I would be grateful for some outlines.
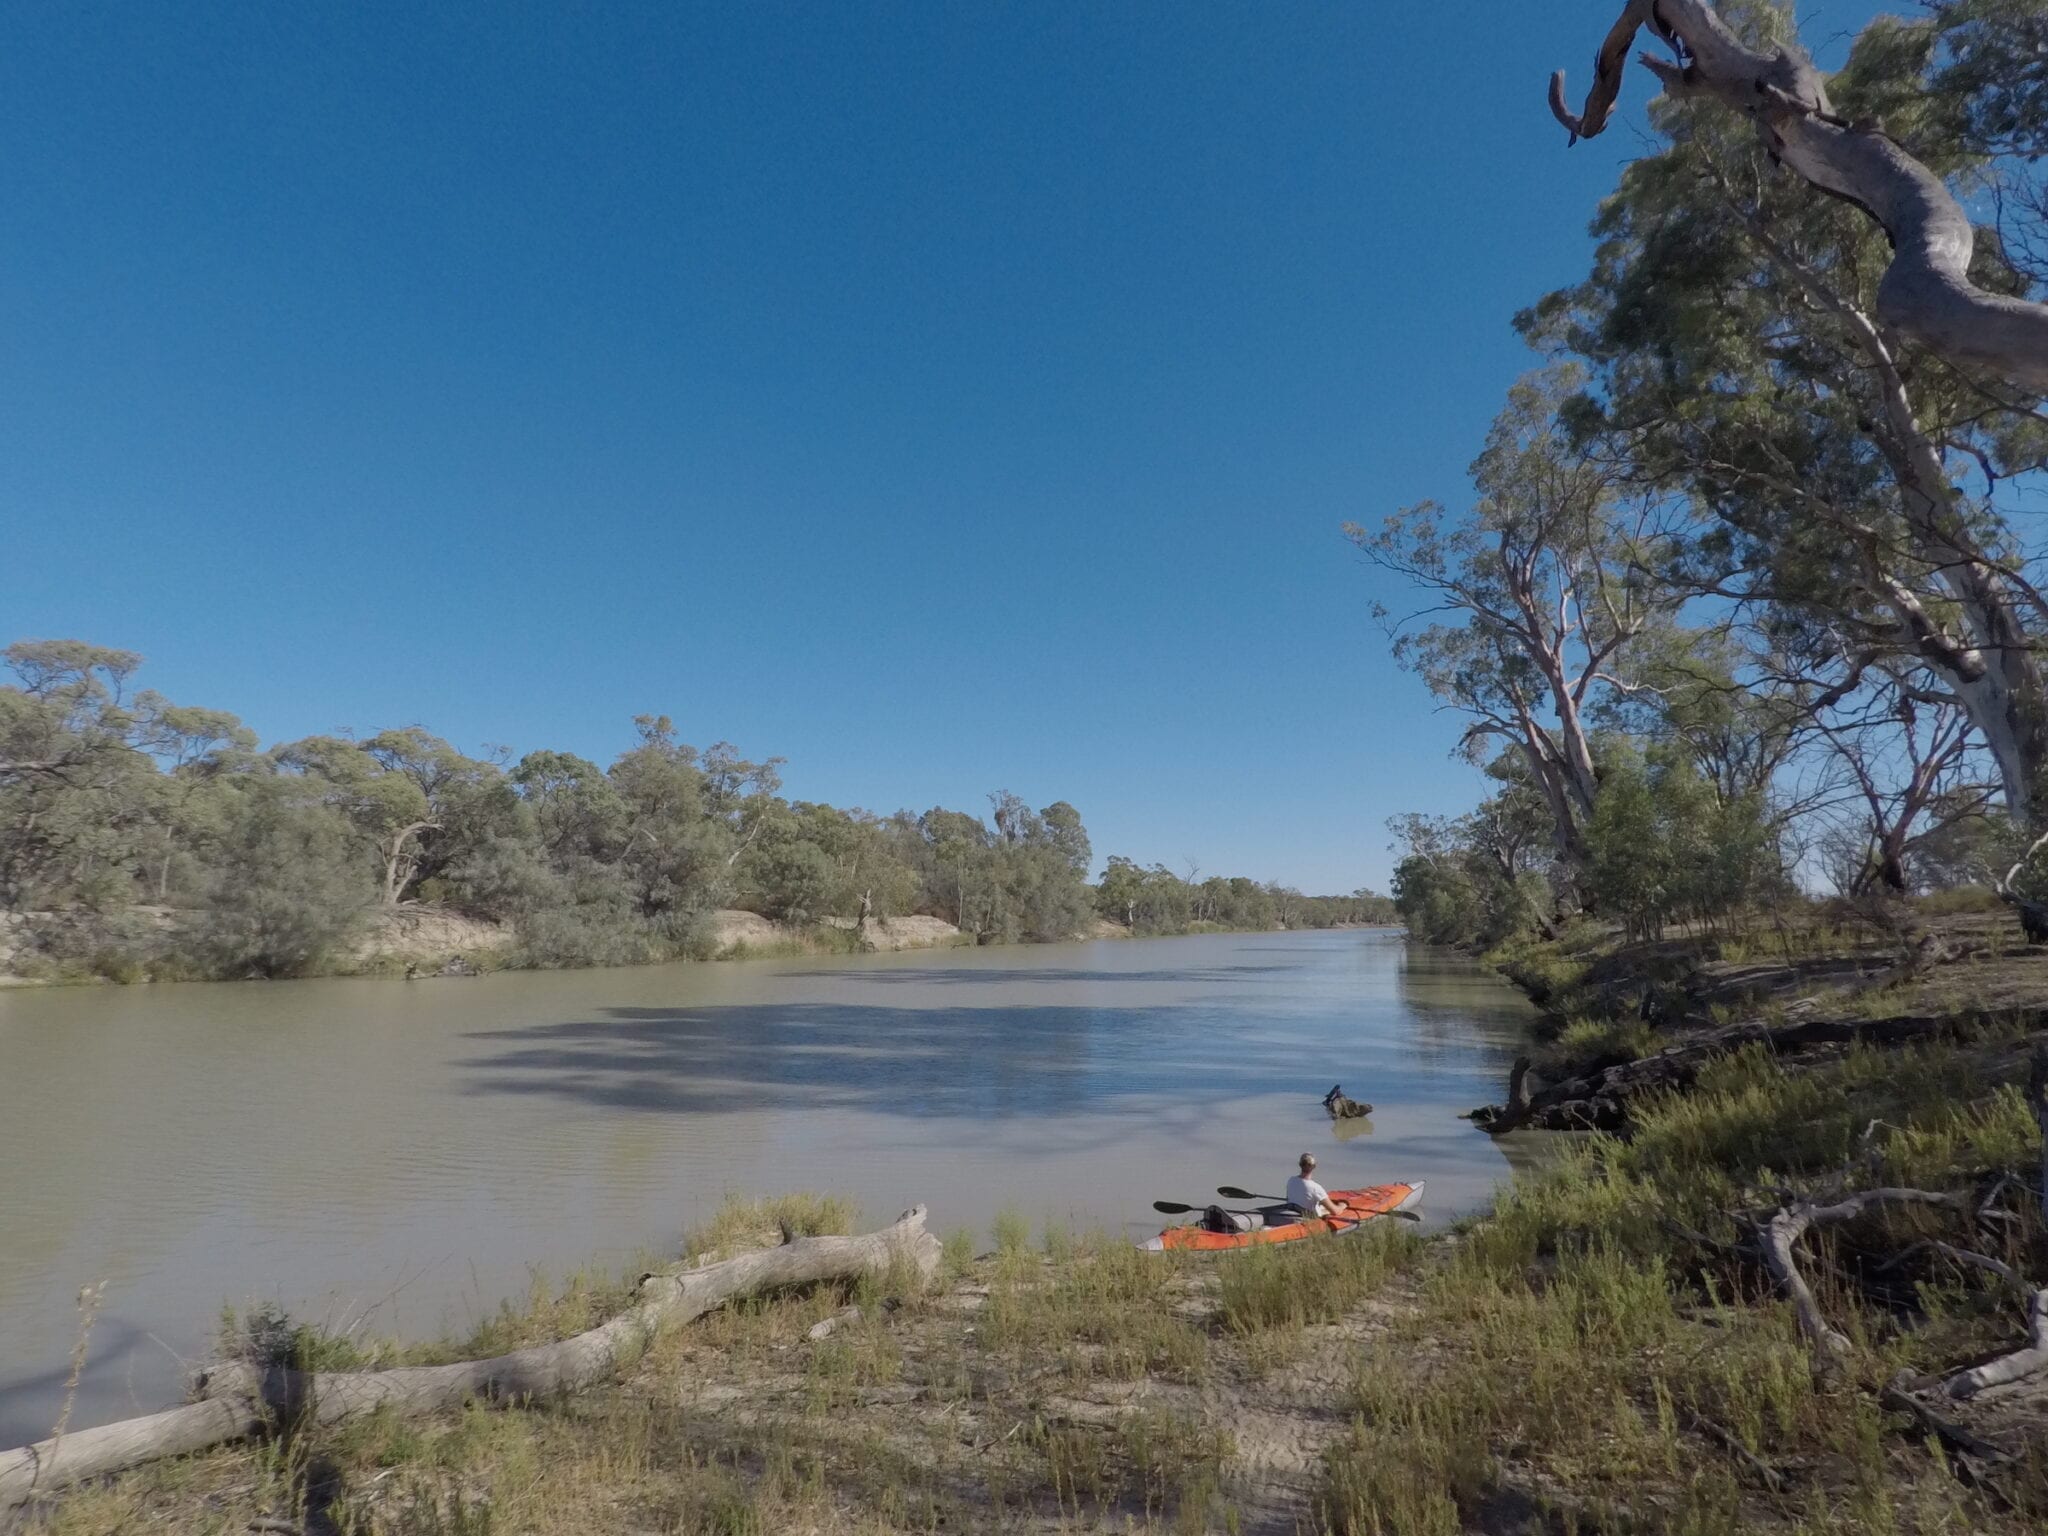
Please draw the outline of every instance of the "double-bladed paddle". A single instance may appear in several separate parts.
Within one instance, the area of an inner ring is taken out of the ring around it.
[[[1222,1186],[1217,1189],[1218,1194],[1230,1199],[1254,1199],[1271,1201],[1282,1204],[1288,1204],[1284,1197],[1276,1197],[1254,1193],[1232,1186]],[[1402,1209],[1379,1212],[1366,1212],[1357,1217],[1343,1218],[1355,1220],[1371,1215],[1385,1215],[1420,1223],[1423,1219],[1419,1213]],[[1349,1206],[1340,1209],[1349,1210]]]

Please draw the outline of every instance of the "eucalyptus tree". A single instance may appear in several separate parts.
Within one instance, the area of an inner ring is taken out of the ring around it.
[[[2048,306],[2009,281],[2009,272],[1972,265],[1978,231],[1944,179],[1956,168],[1917,155],[1847,95],[1838,111],[1827,82],[1797,41],[1784,14],[1768,7],[1746,8],[1747,36],[1730,27],[1705,0],[1629,0],[1599,50],[1593,85],[1581,111],[1569,110],[1562,71],[1551,77],[1551,108],[1575,140],[1602,132],[1618,95],[1629,50],[1643,28],[1670,45],[1676,57],[1668,61],[1646,53],[1640,59],[1674,101],[1710,100],[1752,128],[1762,151],[1817,190],[1858,211],[1879,229],[1890,248],[1863,314],[1865,327],[1911,341],[1946,361],[2036,395],[2048,392]],[[2023,29],[2038,22],[2034,6],[1937,5],[1935,24],[1963,18],[1981,24],[1989,11],[2016,17]],[[2012,91],[2015,123],[2042,103],[2037,56],[2031,81]],[[1938,84],[1968,84],[1973,71],[1967,70]]]
[[[1848,895],[1875,890],[1904,893],[1914,884],[1910,871],[1917,850],[1957,821],[1985,816],[1997,791],[1973,751],[1968,713],[1951,697],[1924,692],[1909,675],[1874,667],[1852,707],[1833,710],[1818,719],[1815,730],[1845,771],[1855,815],[1838,843],[1846,857],[1837,860],[1836,885]]]
[[[616,786],[594,762],[574,754],[542,749],[524,755],[508,775],[514,791],[530,809],[537,839],[549,862],[562,868],[579,861],[609,862],[616,859],[626,839],[630,812]]]
[[[257,770],[257,736],[229,711],[176,705],[154,690],[144,690],[135,699],[133,738],[135,745],[154,759],[163,771],[156,787],[158,848],[154,855],[153,895],[160,902],[169,898],[174,862],[199,839],[220,837],[226,806],[218,792],[226,775]]]
[[[411,896],[422,882],[439,874],[510,815],[516,798],[496,764],[468,757],[418,726],[383,731],[361,741],[341,736],[312,736],[274,748],[271,755],[279,769],[303,779],[317,798],[341,812],[373,848],[382,870],[381,903],[394,907]]]
[[[721,904],[730,890],[732,866],[738,855],[734,826],[743,798],[729,778],[712,790],[694,749],[680,740],[668,716],[642,715],[634,720],[640,742],[613,762],[607,776],[625,810],[623,847],[617,861],[639,915],[676,939],[682,938],[697,915]],[[715,792],[726,797],[715,815],[710,797]]]
[[[1428,603],[1422,614],[1395,622],[1383,603],[1374,612],[1388,626],[1397,662],[1419,674],[1442,704],[1469,719],[1459,749],[1476,762],[1505,747],[1517,754],[1549,810],[1554,849],[1567,864],[1583,858],[1582,828],[1598,796],[1595,725],[1633,646],[1674,619],[1677,605],[1656,574],[1670,560],[1666,509],[1657,496],[1628,496],[1627,475],[1609,456],[1579,440],[1557,414],[1584,382],[1569,364],[1518,381],[1471,471],[1478,497],[1469,515],[1455,519],[1433,501],[1403,509],[1374,530],[1347,524],[1346,533],[1371,562],[1420,588]]]
[[[126,689],[142,658],[135,653],[68,640],[17,642],[0,654],[15,682],[0,689],[0,906],[106,910],[132,902],[160,821],[155,764],[137,744],[138,716]]]
[[[201,909],[183,942],[205,973],[228,978],[299,976],[326,969],[343,951],[375,900],[375,873],[359,824],[343,802],[307,797],[291,775],[251,775],[237,787],[236,813],[226,822],[211,855]]]
[[[1929,83],[1920,110],[1940,113],[1954,139],[1981,158],[1984,197],[1991,207],[2001,256],[2031,281],[2037,294],[2048,287],[2048,5],[2038,0],[1923,0],[1924,19],[1899,29],[1899,46],[1912,50]]]
[[[1528,311],[1519,322],[1536,344],[1583,358],[1593,370],[1585,396],[1565,408],[1587,442],[1601,445],[1633,487],[1687,495],[1702,522],[1677,568],[1694,590],[1743,610],[1773,646],[1786,639],[1812,663],[1813,696],[1825,698],[1879,664],[1913,669],[1962,708],[1997,767],[2001,793],[2022,824],[2035,823],[2048,751],[2048,681],[2038,644],[2048,612],[1999,493],[2048,461],[2048,438],[2034,394],[1951,365],[1886,311],[1899,269],[1883,235],[1860,210],[1773,174],[1781,150],[1727,114],[1662,104],[1652,114],[1666,147],[1630,165],[1593,226],[1601,242],[1591,277]],[[1984,154],[1949,128],[1964,103],[1948,99],[1926,37],[1908,48],[1896,23],[1866,31],[1834,86],[1846,104],[1910,102],[1920,109],[1929,164],[1957,175],[1981,166]],[[1995,240],[1980,248],[1977,270],[1986,281],[2018,290],[2027,280],[1999,259]]]

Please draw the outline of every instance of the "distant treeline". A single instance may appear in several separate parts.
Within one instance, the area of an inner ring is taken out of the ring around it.
[[[1163,866],[1140,867],[1130,860],[1112,855],[1094,895],[1096,909],[1107,919],[1142,935],[1183,933],[1208,927],[1235,930],[1260,930],[1278,927],[1323,929],[1349,925],[1392,924],[1399,920],[1392,899],[1362,888],[1346,896],[1307,896],[1290,888],[1239,877],[1181,878]]]
[[[1078,811],[1062,800],[1036,810],[1011,793],[992,794],[989,818],[943,808],[884,816],[782,797],[779,758],[748,761],[729,743],[690,747],[665,715],[637,718],[638,742],[606,768],[564,751],[472,758],[415,725],[364,736],[314,736],[264,749],[235,715],[129,690],[140,656],[74,641],[18,642],[3,653],[14,683],[0,687],[0,901],[15,966],[118,976],[290,976],[341,968],[377,910],[424,903],[510,926],[515,963],[541,967],[648,962],[710,953],[712,912],[737,907],[795,927],[929,913],[982,942],[1061,941],[1086,931],[1097,914],[1145,933],[1386,920],[1391,903],[1368,894],[1322,899],[1243,879],[1194,882],[1115,858],[1100,889],[1088,883],[1092,847]]]

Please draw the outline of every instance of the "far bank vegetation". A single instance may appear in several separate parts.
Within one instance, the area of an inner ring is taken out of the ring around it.
[[[1391,903],[1367,893],[1324,899],[1245,879],[1200,881],[1114,859],[1102,890],[1089,885],[1092,847],[1078,810],[1063,800],[1035,809],[1013,793],[992,794],[987,817],[944,808],[882,816],[783,796],[780,758],[749,759],[723,740],[701,750],[684,742],[668,716],[639,716],[635,743],[608,767],[554,749],[470,756],[420,726],[311,737],[263,748],[237,716],[133,688],[139,655],[76,641],[22,641],[3,652],[12,684],[0,687],[0,973],[36,980],[246,978],[407,969],[622,965],[735,953],[847,952],[937,942],[1004,943],[1073,939],[1105,920],[1135,932],[1180,932],[1195,927],[1326,926],[1391,917]]]

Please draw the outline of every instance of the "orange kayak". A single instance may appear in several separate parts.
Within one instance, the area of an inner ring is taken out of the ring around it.
[[[1235,1219],[1249,1225],[1233,1231],[1212,1230],[1201,1220],[1168,1229],[1138,1246],[1149,1251],[1221,1252],[1352,1232],[1373,1218],[1409,1208],[1421,1199],[1425,1184],[1419,1180],[1413,1183],[1393,1183],[1359,1189],[1330,1191],[1331,1202],[1353,1213],[1348,1219],[1303,1219],[1289,1206],[1272,1206],[1248,1215],[1240,1213]]]

